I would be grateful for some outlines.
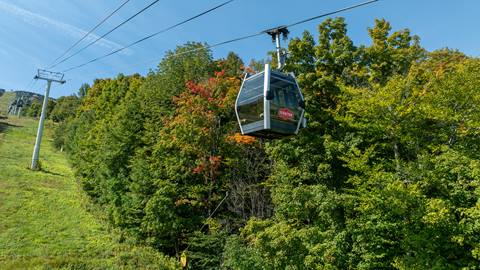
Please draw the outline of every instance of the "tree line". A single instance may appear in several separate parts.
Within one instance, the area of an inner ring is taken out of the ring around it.
[[[285,71],[294,72],[305,97],[308,126],[295,137],[271,141],[240,135],[235,116],[234,105],[244,72],[261,72],[262,63],[253,61],[247,66],[234,52],[222,59],[213,59],[211,52],[200,43],[188,43],[168,52],[156,69],[143,76],[135,75],[95,80],[92,86],[84,85],[79,96],[60,98],[52,112],[56,122],[55,145],[65,149],[83,187],[95,203],[104,209],[113,225],[121,229],[124,240],[153,247],[170,256],[188,258],[189,269],[477,269],[480,264],[480,137],[480,114],[479,109],[480,61],[455,50],[445,49],[429,52],[420,46],[419,38],[408,30],[392,31],[388,21],[378,19],[368,31],[371,45],[356,46],[347,34],[347,26],[343,18],[325,20],[318,28],[318,39],[308,32],[290,41]],[[194,53],[189,50],[203,48]]]

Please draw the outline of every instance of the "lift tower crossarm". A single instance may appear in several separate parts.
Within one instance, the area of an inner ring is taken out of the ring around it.
[[[64,74],[45,70],[40,70],[39,68],[37,75],[33,78],[38,80],[38,79],[47,81],[47,85],[44,96],[41,114],[38,127],[36,140],[32,157],[31,170],[38,170],[38,163],[41,141],[44,127],[44,123],[46,115],[46,111],[48,103],[49,95],[51,84],[53,82],[64,84],[66,80],[63,80]]]

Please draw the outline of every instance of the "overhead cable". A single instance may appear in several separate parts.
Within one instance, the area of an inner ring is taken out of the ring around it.
[[[164,58],[170,58],[199,51],[206,50],[223,45],[239,41],[248,39],[262,35],[266,34],[270,29],[268,29],[260,32],[248,35],[213,44],[177,53],[165,56]],[[352,9],[379,1],[380,0],[373,0],[365,2],[359,4],[344,8],[331,12],[320,15],[307,19],[293,23],[282,27],[293,27],[313,20],[328,16]],[[147,62],[158,61],[156,60],[151,60]]]
[[[331,12],[316,16],[287,25],[287,27],[291,27],[302,24],[308,22],[324,17],[339,13],[345,11],[353,9],[370,4],[376,2],[380,1],[378,0],[370,0],[372,1],[368,1],[354,5],[347,7]]]
[[[119,28],[137,16],[144,12],[151,7],[160,1],[161,0],[154,0],[154,1],[130,17],[119,24],[115,27],[96,39],[69,56],[65,58],[59,62],[50,67],[51,68],[55,67],[64,62],[70,59],[94,44]]]
[[[72,45],[66,50],[50,64],[49,65],[48,69],[52,68],[58,60],[59,60],[63,57],[81,42],[91,34],[99,27],[104,23],[130,1],[131,0],[126,0],[119,6],[114,10],[98,23],[90,30],[86,33],[76,42]]]
[[[223,45],[240,41],[266,34],[271,28],[259,32],[239,37],[209,45],[169,55],[168,55],[163,58],[170,58],[199,51],[206,50]],[[366,2],[365,2],[354,5],[323,14],[313,17],[296,22],[281,27],[292,27],[312,21],[317,19],[335,14],[370,4],[380,0],[371,0]],[[97,58],[96,58],[84,63],[67,69],[62,72],[67,72],[72,70],[77,69],[86,65],[97,61],[101,59],[114,54],[114,52],[111,53]],[[157,60],[149,61],[147,62],[152,62]],[[141,41],[134,43],[136,44]]]
[[[228,4],[235,0],[230,0],[200,13],[194,16],[168,27],[140,39],[123,47],[113,51],[109,53],[93,59],[82,64],[75,66],[69,68],[62,71],[63,72],[67,72],[84,66],[102,59],[120,52],[144,41],[152,38],[158,35],[166,32],[187,23],[202,16],[207,14]]]

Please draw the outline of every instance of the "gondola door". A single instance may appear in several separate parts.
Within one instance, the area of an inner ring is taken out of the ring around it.
[[[265,121],[264,98],[265,72],[262,72],[249,77],[246,75],[236,102],[236,112],[242,134],[247,134],[256,132],[264,129]]]
[[[302,108],[303,100],[301,93],[294,77],[290,75],[275,71],[272,71],[270,78],[270,90],[273,97],[270,101],[270,129],[274,132],[282,134],[297,134],[303,119],[304,109]]]

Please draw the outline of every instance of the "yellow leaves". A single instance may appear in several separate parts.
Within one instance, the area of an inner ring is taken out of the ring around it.
[[[458,132],[463,135],[469,134],[468,133],[470,129],[464,124],[466,123],[461,122],[458,127]]]
[[[450,210],[444,200],[440,199],[431,199],[427,204],[426,214],[422,217],[422,221],[426,224],[431,225],[439,225],[447,223],[450,220],[451,216]]]
[[[199,205],[203,205],[205,204],[197,200],[192,199],[188,199],[184,198],[185,199],[179,199],[175,201],[175,205],[178,207],[178,206],[187,205],[195,206]]]
[[[182,268],[186,268],[188,265],[188,261],[187,254],[186,252],[182,252],[180,259],[180,263],[182,267]]]
[[[207,218],[207,220],[205,222],[206,225],[208,225],[208,228],[211,233],[216,233],[221,231],[223,227],[223,223],[222,225],[220,222],[213,218]]]
[[[178,206],[189,204],[191,203],[191,201],[187,199],[180,199],[176,201],[175,200],[175,205]]]

